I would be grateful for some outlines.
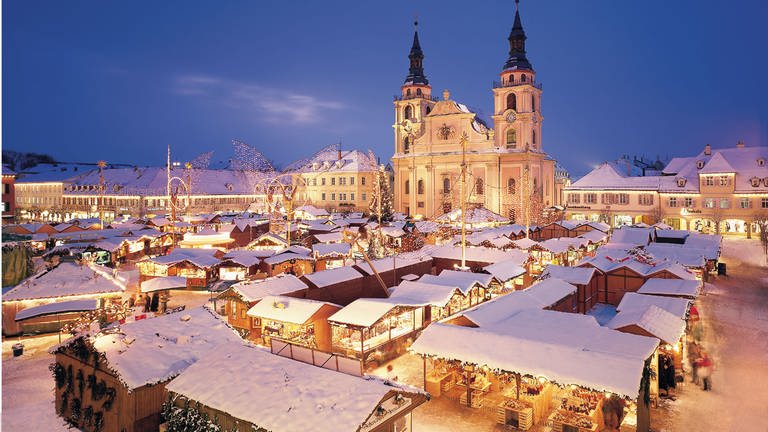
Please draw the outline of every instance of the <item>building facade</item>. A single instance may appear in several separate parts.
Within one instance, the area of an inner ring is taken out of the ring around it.
[[[540,202],[542,208],[557,205],[560,200],[556,190],[555,161],[543,151],[541,100],[542,86],[536,80],[535,71],[526,57],[525,46],[526,36],[517,10],[509,39],[509,56],[493,89],[494,113],[490,119],[484,119],[461,103],[451,100],[449,91],[444,91],[441,99],[432,96],[432,90],[423,68],[423,53],[416,30],[409,55],[410,67],[399,96],[395,96],[394,151],[393,155],[395,210],[408,214],[434,218],[459,206],[460,165],[466,160],[465,200],[485,207],[506,217],[520,220],[520,209],[525,197]],[[460,143],[462,137],[466,137],[465,150]]]
[[[565,189],[566,217],[573,219],[599,220],[617,226],[642,222],[649,224],[663,222],[677,229],[685,229],[712,233],[735,234],[750,234],[755,231],[753,222],[758,219],[765,219],[768,214],[768,147],[747,147],[740,141],[734,148],[712,149],[709,144],[696,156],[673,158],[662,171],[660,175],[638,176],[627,175],[612,165],[605,163]]]
[[[343,151],[339,149],[320,152],[301,166],[297,168],[294,174],[294,184],[299,184],[298,195],[298,200],[294,207],[307,204],[330,211],[360,211],[367,212],[373,195],[376,191],[375,181],[377,176],[378,164],[373,154],[357,150]]]
[[[7,221],[13,221],[15,214],[15,183],[16,173],[12,170],[4,165],[2,167],[2,219],[4,223]]]

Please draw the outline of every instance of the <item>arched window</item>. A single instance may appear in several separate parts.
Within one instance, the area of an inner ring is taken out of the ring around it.
[[[509,84],[513,84],[514,82],[514,75],[512,74],[511,73],[508,77],[508,82]]]
[[[429,114],[430,113],[432,108],[429,106],[427,106],[426,109],[426,114]]]
[[[508,194],[510,194],[514,195],[516,192],[516,182],[514,178],[509,178],[507,184],[507,190]]]
[[[424,181],[421,179],[419,179],[417,183],[417,194],[424,194]]]
[[[531,109],[532,111],[536,111],[536,100],[535,95],[531,95]]]
[[[419,87],[418,89],[417,87],[416,94],[420,96],[421,94],[422,96],[422,91]]]
[[[443,180],[443,193],[449,193],[450,191],[450,179],[447,177],[446,176]]]
[[[410,193],[410,187],[409,180],[406,180],[404,184],[404,194],[406,194],[406,195]]]
[[[412,107],[409,105],[407,105],[404,110],[404,114],[403,115],[404,119],[410,119],[412,116]]]
[[[534,129],[532,132],[532,142],[534,146],[535,147],[537,143],[537,139],[536,132]]]
[[[482,178],[477,178],[475,182],[475,191],[477,195],[483,195],[484,193],[484,183]]]
[[[410,96],[411,95],[411,91],[412,90],[408,89],[406,91],[406,96]]]
[[[526,76],[525,74],[521,74],[521,82],[526,82]]]
[[[405,153],[409,153],[410,149],[411,142],[411,138],[408,136],[406,136],[403,140],[403,152]]]
[[[516,103],[516,96],[514,93],[510,93],[507,97],[507,102],[506,106],[508,110],[509,109],[517,110]]]
[[[506,133],[506,144],[508,148],[516,148],[516,130],[513,128],[509,128]]]

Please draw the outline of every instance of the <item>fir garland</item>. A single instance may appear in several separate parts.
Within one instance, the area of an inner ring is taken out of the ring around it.
[[[114,402],[114,400],[116,396],[116,391],[114,388],[110,387],[111,388],[107,388],[106,393],[107,399],[102,406],[105,411],[110,411]]]
[[[60,389],[65,385],[67,378],[67,374],[65,369],[60,363],[56,362],[55,364],[51,364],[49,367],[53,375],[57,388]]]

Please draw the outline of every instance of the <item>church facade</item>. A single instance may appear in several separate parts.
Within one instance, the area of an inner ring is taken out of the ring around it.
[[[433,218],[460,206],[461,161],[466,164],[466,175],[463,190],[465,199],[471,205],[482,206],[522,224],[526,205],[541,209],[561,204],[560,190],[567,179],[556,176],[555,161],[545,153],[543,144],[541,104],[542,86],[536,80],[536,74],[526,55],[525,46],[526,36],[517,10],[509,39],[509,55],[493,88],[494,113],[490,119],[483,119],[464,105],[451,99],[448,90],[443,91],[441,97],[434,97],[423,67],[424,56],[416,30],[409,56],[410,64],[409,73],[394,104],[395,116],[393,154],[395,210],[409,215]],[[462,136],[467,142],[462,146]]]

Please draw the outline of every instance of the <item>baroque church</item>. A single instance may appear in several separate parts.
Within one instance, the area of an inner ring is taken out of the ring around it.
[[[561,190],[566,180],[561,171],[556,172],[556,163],[544,150],[542,132],[541,96],[543,87],[537,82],[534,68],[527,58],[525,47],[526,37],[517,8],[509,39],[509,55],[493,88],[494,111],[490,120],[483,119],[464,105],[451,99],[448,89],[435,98],[423,67],[424,54],[420,45],[417,27],[409,55],[410,65],[409,72],[394,103],[395,115],[394,133],[395,147],[393,158],[395,210],[409,215],[433,218],[460,206],[459,187],[462,159],[466,165],[465,198],[470,205],[481,206],[523,224],[523,212],[561,205]]]

